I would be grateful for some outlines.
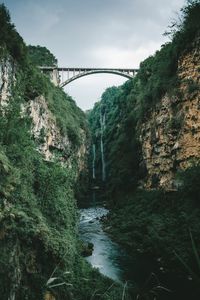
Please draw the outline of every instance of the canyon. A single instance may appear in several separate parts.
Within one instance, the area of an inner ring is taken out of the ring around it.
[[[153,55],[142,62],[136,75],[121,86],[108,88],[92,109],[85,113],[76,105],[75,101],[58,86],[58,79],[42,72],[38,66],[43,65],[57,66],[57,59],[44,47],[26,45],[12,24],[5,5],[0,5],[0,24],[2,29],[0,47],[0,225],[0,292],[2,300],[30,300],[34,299],[55,300],[84,300],[99,299],[108,300],[153,299],[182,299],[197,300],[200,294],[199,287],[198,248],[200,244],[199,234],[200,230],[199,188],[200,164],[200,30],[199,17],[200,6],[197,0],[186,8],[182,23],[173,34],[171,40]],[[148,269],[142,279],[137,281],[137,276],[121,280],[123,271],[118,264],[118,257],[126,258],[131,267],[136,268],[137,262],[144,262],[138,268]],[[95,251],[88,259],[83,258],[83,253],[89,245],[91,253],[93,246],[87,243],[94,243]],[[94,269],[88,262],[98,267],[97,259],[104,259],[104,268]]]

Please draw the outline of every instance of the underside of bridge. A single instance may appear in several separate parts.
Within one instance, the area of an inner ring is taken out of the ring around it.
[[[124,68],[126,69],[118,68],[73,68],[57,67],[41,66],[43,67],[39,67],[42,72],[49,75],[52,82],[56,85],[60,85],[58,86],[63,87],[73,81],[82,77],[94,74],[103,73],[113,74],[118,75],[124,77],[128,79],[132,79],[134,77],[138,70],[136,69],[130,69]]]

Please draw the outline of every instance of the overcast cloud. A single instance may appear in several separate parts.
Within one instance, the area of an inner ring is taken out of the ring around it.
[[[163,35],[172,19],[176,18],[176,14],[185,3],[185,0],[71,0],[4,0],[3,2],[8,8],[10,12],[12,20],[15,24],[17,29],[27,44],[46,46],[57,58],[59,66],[72,67],[124,67],[137,68],[140,62],[159,49],[161,45],[168,40]],[[109,86],[122,84],[126,79],[117,75],[101,74],[84,77],[69,84],[65,89],[76,101],[79,106],[85,110],[92,107],[93,103],[99,100],[103,91]]]

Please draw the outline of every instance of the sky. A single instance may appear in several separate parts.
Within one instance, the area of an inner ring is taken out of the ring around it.
[[[172,21],[176,19],[181,7],[185,4],[185,0],[4,0],[0,2],[5,4],[10,12],[11,18],[21,36],[27,44],[45,46],[57,57],[59,67],[79,67],[124,68],[138,68],[140,63],[149,56],[154,54],[168,38],[162,34],[167,30]],[[83,110],[91,109],[94,103],[100,100],[102,94],[106,88],[114,85],[117,86],[123,84],[127,79],[118,75],[102,74],[96,74],[83,77],[74,81],[65,87],[65,91],[72,97]]]

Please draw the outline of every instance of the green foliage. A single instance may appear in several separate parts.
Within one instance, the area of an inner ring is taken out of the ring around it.
[[[169,121],[167,125],[167,129],[170,130],[180,130],[182,127],[184,118],[183,115],[179,114],[180,115],[173,116]]]
[[[188,93],[191,94],[192,94],[199,91],[199,84],[198,83],[193,81],[194,80],[189,79],[191,80],[188,80]]]
[[[27,100],[27,86],[26,72],[17,76],[17,84],[12,94],[8,107],[1,113],[0,122],[0,209],[0,249],[1,253],[0,266],[0,292],[3,298],[7,299],[12,286],[16,284],[15,269],[19,270],[21,279],[17,291],[17,299],[29,299],[42,298],[44,293],[50,288],[57,299],[69,299],[71,293],[77,294],[76,299],[85,300],[85,294],[90,299],[94,291],[94,285],[99,286],[102,295],[110,285],[110,281],[102,278],[98,272],[94,274],[90,267],[83,266],[87,264],[81,261],[78,251],[76,226],[77,228],[77,214],[74,193],[77,175],[77,162],[74,158],[70,169],[64,168],[60,163],[44,161],[42,155],[37,151],[31,132],[31,120],[21,114],[21,107]],[[65,110],[59,124],[63,126],[62,130],[68,133],[73,125],[79,133],[85,125],[84,115],[76,106],[74,102],[57,89],[48,83],[50,88],[49,95],[44,84],[42,92],[47,96],[51,95],[57,102],[58,110],[56,116],[59,117],[59,107]],[[45,284],[55,267],[58,276],[65,282],[70,283],[60,286],[50,287]],[[78,148],[78,137],[72,141],[72,149]],[[83,267],[82,271],[76,272],[76,268],[81,263]],[[49,107],[53,110],[54,106],[50,98]],[[66,275],[66,271],[70,272],[70,276]],[[113,299],[105,297],[101,299]],[[66,123],[68,127],[64,127]]]
[[[183,53],[191,48],[192,43],[199,35],[200,23],[197,17],[200,7],[199,1],[190,1],[187,6],[182,9],[182,21],[173,33],[171,41],[162,46],[161,50],[156,52],[154,56],[151,56],[141,63],[139,71],[135,78],[120,87],[115,87],[107,89],[103,95],[101,101],[95,105],[93,110],[88,113],[88,117],[93,137],[92,138],[96,148],[96,168],[97,182],[101,181],[102,170],[100,147],[101,128],[100,123],[100,114],[105,115],[106,121],[106,125],[103,134],[103,141],[105,150],[106,168],[107,177],[106,182],[107,197],[112,200],[112,205],[118,205],[122,199],[121,195],[125,193],[129,193],[136,188],[140,179],[146,175],[146,166],[142,163],[141,150],[139,140],[137,133],[141,123],[147,119],[157,104],[158,107],[163,96],[167,94],[173,98],[175,97],[181,101],[181,93],[179,89],[179,81],[177,73],[178,63],[179,59]],[[184,115],[174,111],[174,115],[167,125],[167,129],[174,130],[180,130],[184,120]],[[190,93],[198,90],[195,83],[189,83],[188,88]],[[172,110],[178,109],[178,105],[171,104]],[[157,180],[155,177],[155,186]],[[119,202],[117,198],[121,198]]]
[[[83,133],[82,135],[83,129],[88,135],[88,131],[84,113],[81,109],[77,107],[75,101],[62,90],[58,87],[56,87],[47,80],[47,88],[45,92],[45,96],[46,96],[49,108],[53,114],[56,118],[57,123],[61,131],[62,135],[67,135],[72,143],[75,147],[80,146],[83,140]]]
[[[40,134],[38,139],[37,140],[38,144],[40,145],[44,143],[45,141],[45,139],[46,135],[45,130],[43,126],[40,131]]]
[[[44,95],[45,93],[48,89],[48,82],[46,78],[42,75],[40,71],[30,65],[27,65],[23,70],[23,74],[21,75],[25,83],[24,90],[24,99],[27,100],[27,101],[31,99],[32,100],[37,97],[41,95]]]
[[[37,66],[56,66],[57,64],[57,60],[53,54],[45,47],[37,46],[33,46],[29,45],[28,48],[28,55],[32,63]]]
[[[76,276],[75,281],[78,277],[82,280],[74,282],[75,291],[74,295],[74,299],[79,300],[90,300],[94,299],[105,300],[121,300],[123,293],[123,287],[122,285],[112,281],[112,280],[99,274],[99,272],[94,268],[91,272],[91,268],[83,261],[76,261],[74,267],[75,272]],[[127,294],[125,300],[131,300],[130,296]]]
[[[197,204],[199,204],[200,194],[200,187],[199,183],[200,173],[200,166],[198,165],[189,168],[183,172],[182,171],[179,175],[179,179],[181,180],[182,184],[182,189],[181,187],[182,192],[185,196],[186,197],[192,201],[196,201]]]
[[[89,114],[89,122],[93,135],[93,142],[96,146],[96,150],[97,180],[101,181],[101,166],[100,139],[101,130],[100,121],[100,114],[105,114],[105,129],[103,133],[103,141],[105,149],[106,171],[107,176],[106,181],[106,187],[107,195],[112,202],[116,202],[116,196],[128,191],[132,190],[137,186],[137,182],[140,175],[137,170],[140,158],[139,144],[136,137],[135,124],[135,117],[130,113],[131,99],[129,102],[127,98],[132,83],[126,83],[125,85],[119,88],[113,87],[106,90],[102,96],[101,102],[97,103],[94,108]]]
[[[141,120],[155,105],[167,92],[171,94],[175,94],[178,86],[177,70],[178,62],[178,55],[176,49],[174,42],[163,45],[160,51],[157,51],[155,55],[148,58],[143,62],[141,63],[137,78],[138,82],[138,87],[135,91],[139,108],[141,110],[137,118]]]
[[[181,255],[181,256],[188,265],[193,265],[192,254],[192,250],[190,246],[190,240],[188,232],[190,227],[198,246],[199,244],[199,234],[200,229],[199,222],[200,212],[198,208],[198,203],[192,200],[190,196],[181,190],[179,192],[171,193],[166,193],[162,191],[144,191],[138,190],[135,194],[127,195],[126,198],[126,205],[117,209],[110,215],[110,219],[108,220],[111,234],[132,253],[133,257],[136,250],[145,253],[150,253],[156,257],[161,257],[162,265],[166,271],[173,271],[177,273],[184,274],[184,270],[180,268],[180,266],[174,254],[174,250]]]
[[[1,205],[1,216],[0,220],[2,233],[1,236],[1,264],[6,263],[10,269],[17,267],[11,258],[14,254],[14,250],[17,243],[19,246],[19,251],[20,255],[18,264],[24,282],[28,281],[26,275],[29,272],[33,283],[32,287],[35,290],[27,292],[25,286],[28,282],[19,289],[18,293],[19,298],[29,297],[29,299],[34,299],[34,294],[41,298],[41,292],[43,288],[45,276],[50,272],[51,266],[56,264],[59,259],[66,265],[69,265],[68,259],[62,256],[67,255],[73,260],[76,244],[74,229],[73,225],[76,221],[75,208],[71,186],[71,181],[61,166],[57,166],[53,164],[48,165],[36,150],[30,135],[30,124],[29,120],[20,116],[20,103],[13,98],[6,114],[1,115],[4,126],[1,126],[1,142],[5,154],[1,156],[2,166],[2,170],[8,173],[6,180],[2,185],[3,191],[3,197],[7,199]],[[2,296],[8,298],[9,287],[12,283],[13,278],[9,276],[9,271],[5,274],[5,269],[0,268],[4,273],[0,272],[1,281],[0,288]],[[39,178],[43,184],[40,189],[36,186]],[[44,264],[44,260],[52,262],[48,265]],[[37,268],[42,268],[40,274],[36,272]],[[66,214],[64,218],[62,209],[64,208]],[[64,182],[67,185],[57,185]],[[30,252],[30,258],[25,254]],[[59,232],[58,229],[58,222],[60,225]],[[4,286],[8,288],[4,292]],[[51,191],[49,195],[47,189]]]
[[[141,63],[139,71],[134,81],[134,86],[131,93],[136,100],[136,111],[137,117],[140,121],[144,118],[148,118],[149,113],[161,99],[161,97],[167,93],[172,96],[174,95],[180,98],[181,94],[178,88],[179,86],[179,80],[177,74],[178,61],[182,54],[190,49],[194,46],[193,43],[200,33],[200,21],[199,17],[200,11],[200,2],[195,0],[193,1],[188,1],[188,5],[182,9],[181,23],[177,24],[176,21],[171,27],[171,35],[172,41],[167,43],[162,46],[161,50],[156,52],[154,56],[151,56]],[[195,83],[189,85],[189,94],[198,88]]]
[[[9,14],[4,5],[0,5],[0,55],[3,60],[11,56],[18,64],[17,82],[11,95],[9,105],[0,116],[0,249],[1,254],[0,265],[0,293],[2,298],[8,299],[13,286],[17,291],[16,299],[41,299],[49,288],[58,300],[72,299],[83,300],[95,298],[109,300],[113,299],[117,300],[123,298],[123,288],[118,285],[112,288],[112,282],[93,270],[80,258],[78,251],[76,225],[77,219],[74,189],[77,184],[77,164],[73,155],[83,141],[83,131],[86,132],[85,115],[76,106],[73,100],[60,89],[53,86],[46,77],[33,66],[40,64],[56,65],[55,57],[44,47],[29,47],[27,56],[27,49],[22,39],[11,24]],[[176,74],[178,59],[182,53],[190,47],[199,30],[199,1],[191,1],[183,11],[183,21],[173,36],[172,42],[165,45],[153,56],[143,62],[138,74],[133,81],[129,81],[121,87],[108,89],[102,97],[102,101],[96,105],[93,111],[89,113],[89,119],[93,134],[93,140],[97,148],[97,175],[101,178],[101,166],[99,140],[101,132],[100,125],[100,112],[106,115],[106,125],[103,131],[103,138],[105,149],[107,180],[107,193],[111,206],[116,208],[109,221],[112,226],[112,232],[122,244],[126,245],[131,251],[138,249],[159,255],[168,262],[168,268],[175,268],[175,258],[172,254],[174,249],[181,254],[185,262],[191,264],[191,252],[189,248],[188,228],[191,228],[198,248],[199,244],[199,191],[198,187],[199,167],[186,171],[182,180],[184,184],[182,190],[172,196],[160,191],[135,191],[139,180],[145,173],[140,175],[141,152],[137,134],[138,119],[146,118],[155,105],[165,93],[177,94],[178,80]],[[67,135],[72,145],[70,156],[72,160],[71,169],[67,170],[57,162],[46,162],[37,150],[31,133],[31,120],[21,114],[21,105],[42,95],[44,96],[63,136]],[[59,282],[65,284],[53,287],[47,283],[54,269]]]
[[[186,5],[181,9],[181,13],[182,13],[180,17],[181,22],[176,22],[171,25],[171,29],[172,29],[170,33],[172,37],[175,44],[177,45],[178,51],[183,51],[183,49],[188,49],[192,47],[192,43],[195,38],[199,33],[200,27],[200,22],[199,18],[200,10],[200,4],[199,0],[188,0]]]
[[[15,29],[15,27],[10,21],[10,17],[9,13],[4,4],[0,4],[0,29],[1,27],[0,36],[0,56],[1,58],[6,51],[14,58],[14,59],[20,63],[23,63],[26,57],[27,50],[22,38],[21,37]]]
[[[19,183],[19,177],[17,169],[12,167],[7,156],[5,154],[2,148],[0,151],[0,175],[1,173],[0,180],[0,193],[1,197],[9,197],[13,190],[15,185]]]
[[[156,258],[160,257],[161,265],[166,273],[173,272],[183,277],[185,276],[185,271],[177,260],[174,251],[180,254],[185,263],[191,267],[194,263],[190,237],[188,231],[190,227],[198,250],[200,243],[199,235],[200,229],[199,220],[200,216],[199,203],[200,195],[199,188],[200,166],[189,168],[178,177],[183,186],[178,192],[146,191],[137,188],[141,179],[146,177],[146,168],[142,160],[141,150],[138,133],[141,133],[140,127],[143,122],[147,120],[156,106],[159,110],[159,103],[164,95],[177,99],[176,103],[170,103],[174,115],[166,126],[166,130],[177,131],[181,129],[184,119],[184,115],[180,113],[179,104],[182,95],[178,87],[180,83],[177,74],[178,62],[183,54],[195,47],[195,41],[199,39],[200,27],[200,1],[190,1],[182,11],[182,21],[172,34],[172,41],[162,46],[161,50],[141,63],[139,72],[133,80],[126,82],[122,87],[107,89],[101,100],[88,115],[90,126],[93,134],[92,139],[96,146],[97,160],[96,158],[97,177],[100,182],[101,176],[100,135],[100,113],[105,114],[106,118],[106,125],[103,134],[103,140],[105,148],[106,169],[107,177],[104,198],[110,206],[111,212],[107,222],[107,227],[114,238],[128,249],[130,254],[134,257],[136,252],[149,253]],[[198,92],[198,88],[194,82],[188,82],[188,93]],[[158,179],[155,174],[153,184],[156,189]]]
[[[76,153],[83,140],[87,127],[84,114],[76,105],[74,101],[60,89],[53,86],[45,76],[30,63],[31,58],[36,65],[42,59],[47,63],[55,63],[55,59],[46,49],[38,47],[31,47],[32,54],[26,55],[26,47],[10,22],[9,14],[2,4],[0,8],[1,38],[1,58],[6,60],[11,55],[17,67],[15,87],[13,86],[8,106],[0,110],[0,250],[1,254],[0,263],[0,293],[2,299],[12,298],[11,293],[14,289],[16,299],[43,299],[48,289],[59,300],[66,300],[74,297],[80,300],[91,299],[95,286],[102,295],[101,299],[119,299],[110,296],[119,293],[113,290],[122,290],[117,286],[109,292],[106,291],[112,283],[97,272],[92,270],[80,257],[78,252],[77,219],[76,201],[74,195],[75,186],[78,177]],[[56,160],[47,162],[37,149],[38,143],[44,142],[45,132],[41,132],[40,138],[35,141],[31,133],[32,121],[21,108],[27,107],[27,102],[41,96],[45,99],[48,107],[56,119],[57,126],[63,136],[67,136],[71,147],[71,153],[67,153],[67,158],[70,156],[71,168],[64,167]],[[47,284],[51,273],[56,270],[55,276],[60,280],[53,285]],[[22,46],[24,52],[20,51]]]

